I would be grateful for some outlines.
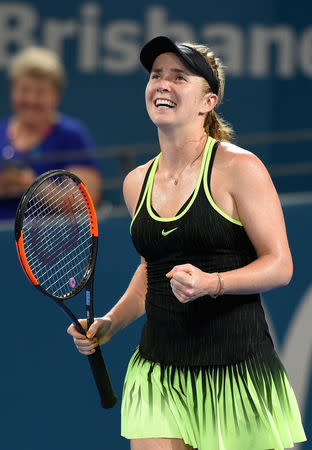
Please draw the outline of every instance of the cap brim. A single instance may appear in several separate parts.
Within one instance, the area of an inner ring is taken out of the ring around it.
[[[178,54],[186,63],[185,56],[181,52],[176,44],[171,40],[167,37],[163,36],[158,36],[147,43],[142,49],[140,55],[140,60],[142,64],[148,72],[151,72],[152,67],[155,60],[158,56],[164,53],[170,52]]]
[[[208,82],[213,93],[218,95],[219,91],[219,82],[210,65],[199,51],[185,44],[175,44],[170,38],[163,36],[158,36],[149,41],[142,49],[140,55],[140,60],[142,64],[149,73],[151,72],[155,59],[161,54],[169,52],[177,54],[186,67],[193,73],[206,79]]]

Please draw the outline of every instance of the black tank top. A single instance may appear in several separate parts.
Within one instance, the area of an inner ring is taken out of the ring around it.
[[[230,217],[215,204],[210,192],[210,181],[213,162],[219,143],[209,137],[204,151],[200,173],[194,192],[173,218],[161,218],[150,204],[155,173],[159,162],[160,154],[154,160],[147,172],[131,227],[132,240],[137,250],[147,261],[147,273],[148,285],[146,299],[146,322],[143,327],[139,349],[142,356],[150,361],[178,365],[201,366],[216,364],[231,364],[245,359],[260,350],[272,350],[272,344],[261,303],[259,294],[245,295],[224,295],[214,299],[209,296],[204,296],[185,304],[180,303],[171,290],[170,282],[165,275],[174,265],[190,263],[206,272],[225,272],[245,266],[256,259],[256,252],[245,231],[242,223]]]

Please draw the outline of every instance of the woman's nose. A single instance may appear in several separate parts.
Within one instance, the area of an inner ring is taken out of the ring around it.
[[[157,88],[157,92],[163,93],[164,92],[168,92],[170,89],[168,85],[163,83],[162,84],[162,85]]]

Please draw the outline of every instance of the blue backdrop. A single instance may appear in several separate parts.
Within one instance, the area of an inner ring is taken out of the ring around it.
[[[133,144],[149,142],[155,137],[154,128],[147,117],[144,104],[144,90],[147,77],[139,63],[138,54],[142,45],[154,35],[167,34],[179,41],[190,40],[208,43],[223,60],[227,68],[228,78],[224,103],[221,110],[226,118],[233,123],[238,134],[245,133],[298,130],[310,128],[310,104],[312,69],[312,31],[311,27],[312,5],[308,2],[300,0],[295,4],[289,0],[265,0],[258,2],[224,0],[219,8],[206,6],[200,1],[173,0],[169,2],[144,0],[137,2],[108,2],[74,0],[60,1],[34,0],[30,2],[19,2],[1,1],[0,6],[0,84],[2,88],[0,116],[6,115],[9,111],[5,75],[11,56],[23,46],[32,44],[48,46],[58,52],[64,60],[68,74],[68,85],[62,106],[64,111],[78,116],[87,123],[99,145]]]
[[[1,273],[5,275],[6,284],[2,294],[2,363],[0,388],[1,392],[1,434],[2,448],[6,450],[17,450],[23,448],[34,450],[83,450],[87,447],[120,450],[129,449],[128,441],[120,437],[120,403],[112,410],[104,410],[100,408],[96,389],[90,374],[87,360],[75,350],[71,339],[66,333],[68,321],[49,298],[44,296],[31,286],[20,268],[14,248],[13,231],[0,232],[0,246],[6,257],[1,259]],[[285,208],[285,215],[295,266],[294,276],[290,285],[265,294],[265,303],[272,332],[281,357],[288,371],[300,404],[308,436],[312,437],[312,399],[311,354],[312,332],[311,323],[312,301],[312,283],[310,267],[311,242],[307,241],[312,225],[312,204],[301,206],[289,206]],[[139,261],[138,256],[132,246],[129,233],[129,219],[111,219],[100,224],[100,245],[96,276],[96,308],[98,315],[103,314],[116,302],[126,287]],[[123,379],[129,358],[138,343],[143,317],[115,336],[103,349],[116,391],[120,400]],[[312,448],[311,441],[299,447],[305,450]]]

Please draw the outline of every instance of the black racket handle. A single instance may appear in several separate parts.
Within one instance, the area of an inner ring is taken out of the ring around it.
[[[102,407],[107,409],[113,407],[117,402],[117,398],[114,392],[104,361],[100,347],[98,346],[93,354],[88,356],[88,358],[93,375],[100,397]]]

